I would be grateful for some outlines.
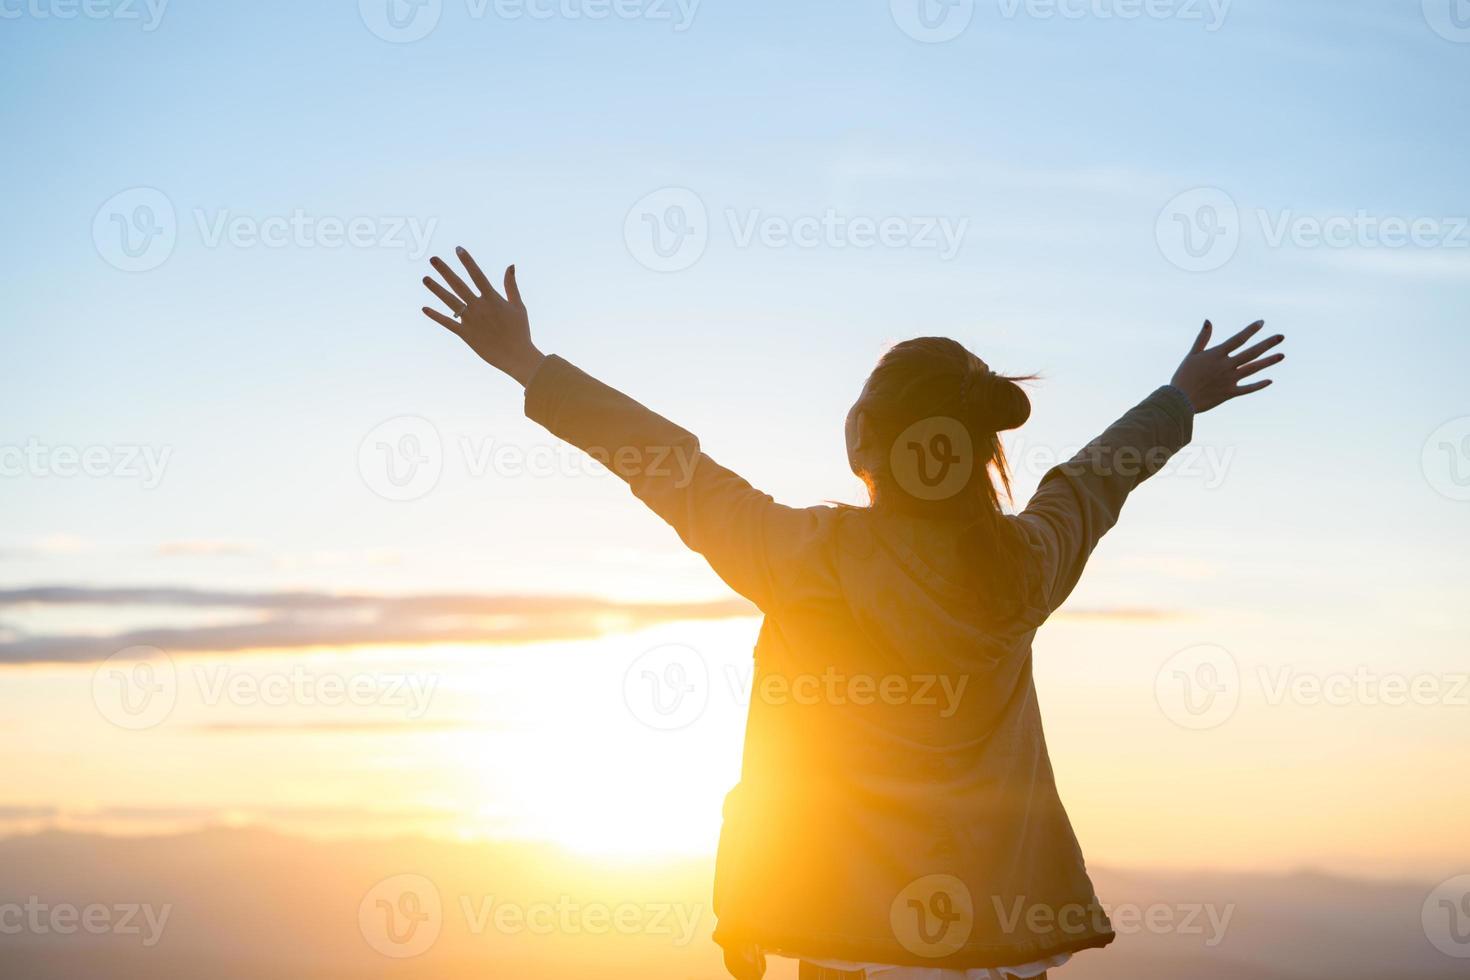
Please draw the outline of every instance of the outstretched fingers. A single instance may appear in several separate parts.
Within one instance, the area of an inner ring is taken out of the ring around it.
[[[1222,353],[1231,353],[1243,345],[1265,326],[1264,320],[1259,320],[1222,343],[1216,349]]]
[[[1285,353],[1280,353],[1252,362],[1244,364],[1237,369],[1236,374],[1238,378],[1248,377],[1277,364],[1285,359]]]
[[[1247,349],[1232,357],[1239,364],[1246,364],[1254,361],[1267,351],[1275,347],[1284,341],[1284,335],[1278,334]]]
[[[457,314],[466,308],[466,303],[441,285],[431,277],[425,276],[422,281],[426,287],[448,307],[450,311]]]
[[[524,306],[518,286],[514,264],[507,267],[504,277],[504,285],[507,299],[512,303],[518,306]]]
[[[1280,352],[1267,356],[1263,356],[1284,341],[1284,335],[1278,334],[1255,344],[1229,358],[1233,367],[1236,384],[1230,396],[1235,398],[1261,390],[1271,385],[1273,380],[1267,379],[1247,384],[1239,383],[1244,379],[1276,365],[1285,360],[1285,354]],[[1258,321],[1221,346],[1227,352],[1234,351],[1263,328],[1265,321]]]
[[[423,307],[422,312],[431,319],[455,333],[460,334],[460,326],[459,322],[437,310],[427,307]]]
[[[496,292],[490,282],[471,255],[463,246],[456,246],[456,254],[470,276],[471,281],[481,294],[487,296]]]
[[[1211,320],[1206,319],[1189,353],[1196,354],[1204,351],[1207,347],[1213,331]]]
[[[1271,379],[1268,379],[1250,384],[1238,386],[1232,393],[1230,397],[1233,398],[1238,397],[1258,391],[1268,387],[1273,383]]]
[[[432,265],[440,274],[451,289],[467,304],[478,297],[448,264],[435,255],[430,261]]]

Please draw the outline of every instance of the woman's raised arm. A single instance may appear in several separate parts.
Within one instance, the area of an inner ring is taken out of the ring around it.
[[[783,506],[704,454],[695,436],[629,397],[591,377],[560,357],[544,355],[532,341],[528,315],[516,284],[514,265],[505,270],[505,297],[497,293],[466,250],[457,250],[474,288],[437,257],[430,260],[449,288],[426,276],[423,282],[455,314],[454,319],[426,306],[423,313],[460,336],[484,360],[525,385],[525,413],[560,438],[586,451],[627,483],[635,496],[673,527],[687,546],[701,554],[731,587],[768,611],[780,597],[787,574],[816,534],[819,515],[828,508],[803,510]]]
[[[1074,588],[1097,542],[1117,521],[1129,492],[1158,470],[1192,438],[1193,417],[1234,398],[1264,389],[1271,381],[1245,382],[1248,378],[1284,359],[1284,354],[1264,355],[1284,340],[1281,334],[1241,350],[1264,326],[1260,320],[1213,349],[1208,347],[1213,327],[1207,320],[1191,349],[1177,369],[1169,385],[1163,386],[1120,418],[1069,461],[1050,470],[1018,519],[1039,565],[1045,605],[1048,612],[1060,605]]]

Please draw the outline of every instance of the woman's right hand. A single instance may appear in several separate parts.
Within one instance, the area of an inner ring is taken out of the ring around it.
[[[762,949],[752,944],[748,944],[736,949],[724,949],[724,959],[726,970],[734,980],[762,980],[766,971],[766,959]]]
[[[455,250],[475,288],[464,282],[449,265],[437,256],[431,257],[431,265],[443,278],[448,288],[427,275],[422,282],[454,313],[454,319],[429,307],[422,308],[426,315],[461,337],[483,360],[514,378],[524,386],[545,358],[532,341],[527,310],[521,299],[513,265],[507,268],[504,279],[505,297],[496,291],[468,251],[460,247]]]
[[[1207,319],[1192,348],[1176,370],[1171,383],[1188,397],[1196,413],[1203,413],[1229,400],[1264,389],[1272,384],[1270,379],[1242,385],[1243,380],[1282,361],[1285,353],[1261,357],[1284,340],[1284,335],[1276,335],[1235,353],[1264,327],[1264,321],[1258,321],[1214,348],[1207,347],[1213,331],[1212,324]]]

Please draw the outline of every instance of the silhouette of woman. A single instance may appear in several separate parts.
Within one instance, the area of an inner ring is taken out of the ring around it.
[[[512,265],[506,270],[502,297],[464,249],[458,250],[469,284],[437,256],[425,284],[454,315],[424,307],[425,314],[461,337],[480,357],[524,385],[526,415],[606,464],[735,590],[763,611],[740,782],[726,798],[715,880],[716,934],[728,971],[741,980],[763,976],[766,952],[798,958],[802,978],[994,980],[1041,977],[1077,952],[1114,939],[1054,783],[1032,677],[1031,646],[1036,630],[1072,591],[1094,546],[1118,518],[1127,495],[1191,439],[1193,416],[1272,383],[1244,380],[1281,361],[1279,334],[1247,347],[1260,321],[1213,348],[1208,320],[1174,375],[1069,461],[1049,471],[1023,512],[1008,516],[1000,505],[1010,486],[999,433],[1023,425],[1031,411],[1025,391],[953,340],[926,337],[897,344],[882,357],[846,418],[849,463],[870,489],[870,507],[785,508],[703,454],[695,436],[535,345]]]

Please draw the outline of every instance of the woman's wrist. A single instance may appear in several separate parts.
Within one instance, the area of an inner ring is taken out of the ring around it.
[[[1194,401],[1189,392],[1176,383],[1172,381],[1165,386],[1175,392],[1188,408],[1192,414],[1197,412],[1194,406]]]
[[[533,346],[524,355],[516,358],[504,367],[505,372],[524,387],[528,385],[547,357],[539,350]]]

